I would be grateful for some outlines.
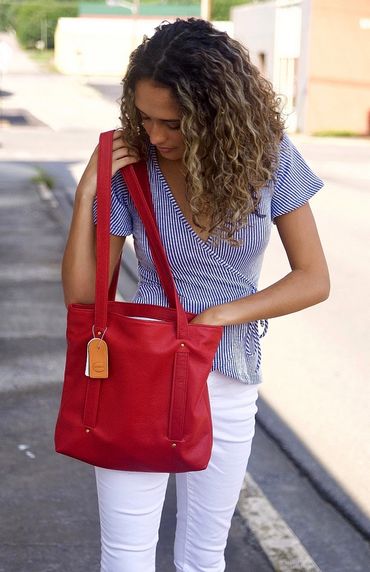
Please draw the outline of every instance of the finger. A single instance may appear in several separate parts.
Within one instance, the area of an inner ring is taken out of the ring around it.
[[[127,148],[128,147],[123,147],[114,151],[112,155],[113,160],[116,160],[121,159],[127,157],[133,157],[137,159],[139,159],[138,154],[133,151]]]
[[[115,129],[113,136],[113,140],[115,140],[121,138],[122,140],[123,134],[123,130],[124,129],[120,128],[116,130]]]
[[[125,157],[115,161],[112,165],[112,176],[120,169],[125,167],[131,164],[137,163],[140,159],[133,157]]]
[[[136,153],[136,151],[132,148],[129,147],[125,142],[121,140],[118,140],[114,142],[113,143],[112,151],[124,150],[127,155],[135,155]]]
[[[122,147],[126,147],[127,149],[127,145],[124,140],[121,137],[114,140],[113,141],[113,148],[114,150],[119,148]]]

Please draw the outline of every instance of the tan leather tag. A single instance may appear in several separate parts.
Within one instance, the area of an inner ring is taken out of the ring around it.
[[[107,345],[105,341],[99,338],[94,338],[89,341],[87,348],[88,358],[88,377],[93,378],[103,379],[108,378],[108,349]]]

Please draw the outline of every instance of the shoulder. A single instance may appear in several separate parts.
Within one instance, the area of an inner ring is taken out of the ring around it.
[[[281,142],[277,168],[274,180],[271,211],[273,220],[278,216],[291,211],[301,206],[309,200],[316,192],[322,188],[323,182],[314,172],[293,143],[288,135],[284,134]]]
[[[289,136],[285,132],[280,142],[278,158],[276,177],[281,176],[293,162],[295,153],[299,153]]]

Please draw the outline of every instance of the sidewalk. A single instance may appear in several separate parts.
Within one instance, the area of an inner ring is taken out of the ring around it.
[[[65,312],[60,281],[60,261],[65,239],[64,232],[59,220],[60,212],[47,201],[42,200],[31,180],[35,172],[31,165],[2,162],[0,189],[0,309],[3,327],[0,336],[0,388],[1,396],[0,429],[2,436],[0,451],[2,460],[1,473],[0,572],[49,572],[53,571],[97,572],[99,568],[99,529],[94,477],[90,466],[56,454],[53,447],[53,431],[59,403],[64,362],[65,342]],[[234,520],[227,553],[230,572],[268,572],[272,568],[258,543],[241,518]],[[172,547],[175,522],[175,496],[174,481],[170,480],[162,523],[158,553],[158,571],[173,572]]]
[[[65,340],[65,314],[60,283],[60,260],[69,221],[72,196],[78,179],[100,131],[117,126],[118,106],[102,97],[87,84],[88,80],[39,73],[37,67],[24,69],[24,54],[17,52],[13,69],[4,80],[3,89],[9,93],[3,100],[5,110],[19,108],[37,119],[38,123],[22,127],[0,126],[0,231],[2,240],[0,250],[0,308],[3,326],[0,368],[1,411],[0,422],[3,438],[0,448],[3,454],[2,475],[3,519],[0,525],[0,572],[48,572],[54,570],[98,570],[99,534],[94,480],[90,467],[54,454],[52,441],[64,364]],[[367,571],[370,553],[359,536],[309,484],[315,468],[310,454],[301,462],[299,455],[302,448],[296,435],[292,448],[282,430],[282,421],[261,403],[250,470],[272,502],[325,572]],[[227,552],[228,572],[257,572],[272,569],[260,547],[285,561],[275,566],[275,570],[308,572],[311,564],[295,566],[290,545],[285,538],[286,530],[271,512],[266,502],[251,486],[247,498],[243,491],[241,503],[233,521]],[[174,487],[171,481],[164,515],[159,552],[159,572],[172,571],[171,556],[175,512]],[[30,182],[37,164],[54,178],[56,187],[52,192],[64,203],[65,210],[42,201]],[[252,520],[259,531],[258,541],[250,534]],[[271,540],[270,533],[280,531],[280,538]],[[282,451],[288,451],[293,465]]]
[[[63,161],[63,169],[55,167],[56,196],[65,197],[65,174],[67,170],[77,179],[98,131],[113,127],[119,107],[99,97],[93,89],[72,78],[55,75],[46,77],[14,46],[10,81],[4,83],[8,91],[3,103],[4,112],[14,109],[22,110],[41,120],[38,126],[10,129],[3,125],[2,135],[0,191],[0,309],[3,324],[8,324],[1,332],[0,365],[0,381],[1,403],[0,428],[3,436],[0,447],[3,461],[1,471],[1,495],[2,517],[0,525],[0,572],[97,571],[99,566],[99,528],[94,477],[92,467],[54,453],[53,432],[58,408],[64,367],[65,345],[65,311],[60,280],[60,265],[71,206],[54,208],[49,202],[42,200],[32,179],[36,173],[35,164],[49,169]],[[259,545],[242,520],[236,520],[233,524],[228,550],[230,572],[244,572],[246,566],[256,572],[273,570]],[[162,572],[173,571],[172,550],[175,520],[175,488],[171,478],[163,516],[158,553],[158,570]],[[80,108],[73,104],[76,100],[86,102],[82,118]],[[74,192],[72,179],[67,182],[68,193]]]

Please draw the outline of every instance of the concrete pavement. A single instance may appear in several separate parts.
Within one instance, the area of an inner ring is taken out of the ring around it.
[[[60,210],[41,197],[32,181],[36,169],[28,164],[0,163],[1,174],[0,191],[0,310],[3,327],[0,333],[0,433],[1,470],[0,572],[45,572],[54,571],[93,572],[98,570],[99,552],[99,531],[95,485],[92,467],[56,454],[53,447],[53,431],[60,397],[65,351],[65,312],[60,281],[60,262],[65,240],[65,233],[60,218]],[[264,572],[273,569],[255,537],[242,519],[235,517],[228,549],[228,569],[233,572],[244,572],[246,565],[249,570]],[[158,553],[158,571],[173,572],[172,553],[175,513],[175,487],[172,479],[168,491]]]
[[[11,321],[13,334],[4,335],[1,376],[7,390],[14,389],[3,394],[1,424],[3,434],[12,437],[2,445],[11,460],[9,472],[3,472],[4,490],[9,492],[6,508],[10,515],[8,524],[1,530],[1,542],[7,558],[4,570],[35,571],[69,569],[74,555],[80,557],[81,570],[93,570],[97,560],[97,520],[93,479],[88,468],[67,459],[52,461],[51,432],[59,395],[51,384],[60,379],[64,356],[64,314],[58,272],[63,232],[56,230],[60,221],[65,232],[70,214],[65,192],[73,195],[75,183],[90,151],[96,143],[97,132],[117,125],[118,107],[98,96],[85,80],[40,74],[38,69],[27,69],[25,74],[18,62],[16,73],[5,78],[4,90],[11,94],[6,97],[5,109],[18,108],[27,112],[36,120],[34,126],[14,127],[3,124],[0,134],[1,181],[7,172],[1,195],[3,208],[13,210],[13,220],[8,211],[2,211],[7,225],[3,240],[5,256],[2,277],[2,314]],[[322,500],[296,466],[281,456],[266,432],[258,426],[250,468],[252,475],[263,487],[323,570],[343,571],[366,570],[370,554],[360,535],[328,506],[323,505]],[[247,519],[239,512],[235,515],[228,551],[229,572],[267,570],[271,567],[250,531]],[[17,188],[17,179],[28,188],[36,163],[51,173],[56,183],[55,195],[67,205],[65,211],[53,208],[28,192],[23,198],[13,190]],[[170,556],[174,514],[173,486],[169,494],[159,555],[160,571],[171,570]],[[53,497],[53,487],[59,487],[61,473],[67,483],[60,500],[64,511],[57,527],[45,509],[46,503],[40,498],[40,489]],[[22,225],[17,223],[21,205],[32,213],[38,213],[39,205],[46,219],[54,222],[54,230],[44,236],[43,224],[44,216],[33,218],[34,235],[27,224],[29,234],[24,244]],[[270,421],[269,431],[272,436],[281,425],[266,408],[261,407],[264,418]],[[274,565],[276,570],[310,570],[306,567],[295,568],[292,557],[281,567]],[[26,464],[38,459],[37,450],[46,464],[44,477],[42,469]],[[9,236],[12,230],[21,237],[21,244],[13,253],[8,247],[18,242]],[[60,313],[49,323],[50,312],[59,299]],[[30,257],[31,245],[35,245],[40,257],[37,263]],[[316,522],[325,523],[325,536],[314,530]],[[77,503],[79,515],[75,515],[76,499],[82,498],[83,508]],[[49,431],[46,444],[40,437]],[[355,558],[351,557],[349,546],[355,549]],[[65,528],[71,528],[73,535],[67,536]],[[26,296],[32,301],[31,305],[23,301]],[[45,354],[50,358],[45,369]],[[46,528],[50,533],[42,541]],[[18,206],[13,202],[17,196],[20,201]],[[27,434],[33,436],[32,442],[26,439]],[[22,261],[22,248],[27,255]],[[17,291],[17,304],[12,291]],[[332,544],[340,537],[340,545]],[[284,542],[278,547],[281,555]],[[47,468],[50,461],[51,478]]]
[[[0,572],[98,571],[99,565],[99,526],[94,479],[91,467],[53,453],[53,432],[60,396],[65,350],[65,315],[59,273],[61,254],[65,243],[64,207],[42,198],[32,180],[35,172],[33,164],[0,163],[0,312],[4,326],[0,334],[0,440],[1,468]],[[328,572],[366,572],[370,554],[369,546],[354,529],[322,499],[301,472],[282,453],[258,424],[249,470],[285,516],[288,526],[248,475],[233,521],[226,553],[228,572],[263,572],[271,570],[313,572],[319,569]],[[175,521],[175,488],[173,478],[169,486],[162,522],[158,552],[158,572],[173,572],[172,550]],[[303,541],[311,556],[304,549],[298,537]]]
[[[97,571],[99,567],[99,528],[93,468],[54,453],[53,432],[60,396],[65,354],[65,311],[60,280],[60,263],[71,212],[67,194],[73,192],[74,182],[97,133],[112,123],[112,106],[76,80],[55,76],[44,76],[12,42],[14,53],[10,84],[2,85],[4,100],[0,136],[1,147],[0,178],[0,307],[2,322],[7,325],[0,334],[1,454],[1,470],[0,572],[48,572],[52,570]],[[264,572],[273,569],[255,537],[242,519],[234,518],[228,549],[228,570],[242,572],[246,565],[252,570]],[[162,521],[158,554],[158,571],[173,571],[172,557],[175,513],[175,487],[171,478]],[[47,169],[58,185],[54,192],[61,203],[45,199],[33,179],[37,174],[37,168]],[[82,126],[80,107],[75,105],[76,99],[87,101],[85,121]],[[25,126],[12,124],[15,112],[25,117]],[[63,158],[64,169],[57,160]]]

